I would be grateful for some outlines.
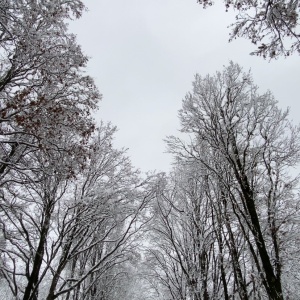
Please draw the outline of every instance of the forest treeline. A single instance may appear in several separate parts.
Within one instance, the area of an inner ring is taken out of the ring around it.
[[[114,149],[113,142],[116,129],[111,123],[95,122],[92,116],[97,109],[101,96],[92,78],[84,74],[88,60],[77,43],[74,35],[68,32],[67,21],[80,17],[85,8],[81,0],[42,1],[20,0],[0,0],[0,201],[0,299],[31,300],[127,300],[147,299],[168,300],[266,299],[271,300],[300,299],[299,284],[300,257],[299,224],[299,180],[296,167],[300,160],[299,128],[289,121],[288,112],[278,108],[276,101],[270,92],[260,94],[249,73],[233,62],[215,74],[204,77],[196,74],[191,93],[186,94],[179,116],[183,132],[187,138],[168,137],[166,143],[174,158],[174,166],[169,174],[160,173],[142,174],[133,167],[124,149]]]

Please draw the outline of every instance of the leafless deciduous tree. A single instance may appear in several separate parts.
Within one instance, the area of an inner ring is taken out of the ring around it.
[[[183,102],[180,118],[182,123],[182,131],[190,133],[192,141],[188,144],[173,136],[168,139],[170,150],[181,164],[192,164],[198,167],[198,178],[205,177],[206,187],[202,182],[201,193],[207,197],[204,207],[211,206],[211,212],[207,209],[205,222],[207,227],[211,223],[219,251],[223,253],[223,260],[229,256],[236,289],[241,299],[246,299],[258,297],[270,299],[283,299],[289,296],[298,298],[298,292],[291,288],[290,280],[297,282],[297,268],[298,264],[295,260],[294,276],[290,275],[290,258],[296,259],[294,233],[289,229],[298,227],[299,203],[297,195],[298,177],[292,175],[291,170],[299,161],[299,127],[292,125],[288,118],[288,111],[281,111],[270,92],[260,95],[249,73],[244,73],[238,64],[231,63],[227,68],[213,76],[200,77],[196,74],[193,92],[187,95]],[[223,283],[228,282],[229,278],[224,272]],[[199,195],[195,199],[202,199]],[[211,215],[210,221],[206,220]]]
[[[294,0],[269,0],[265,1],[247,0],[237,1],[225,0],[224,2],[226,11],[232,8],[236,13],[236,20],[231,24],[232,30],[230,38],[230,41],[238,37],[243,37],[248,39],[254,44],[259,46],[255,51],[250,54],[254,55],[259,55],[265,58],[275,58],[282,55],[284,56],[288,56],[295,52],[299,54],[300,50],[299,14],[299,2]],[[202,4],[205,8],[214,4],[214,2],[209,0],[197,0],[198,3]]]
[[[17,299],[29,300],[46,299],[90,299],[101,298],[101,294],[107,294],[113,284],[124,278],[123,264],[128,263],[136,252],[135,238],[138,232],[148,221],[150,217],[142,216],[142,212],[148,204],[152,196],[150,180],[140,180],[138,172],[133,169],[123,150],[116,150],[111,146],[115,127],[102,125],[89,145],[89,156],[81,174],[71,178],[63,172],[64,160],[69,158],[58,151],[57,162],[46,166],[43,157],[33,157],[37,166],[36,177],[30,174],[30,181],[25,182],[14,180],[4,186],[1,196],[0,228],[6,242],[0,248],[2,278],[11,291],[7,294]]]

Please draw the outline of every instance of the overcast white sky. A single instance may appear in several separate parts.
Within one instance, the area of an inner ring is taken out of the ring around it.
[[[161,171],[170,171],[171,156],[164,153],[166,149],[163,139],[168,135],[177,135],[180,126],[177,115],[182,100],[187,92],[191,90],[193,78],[196,72],[202,75],[220,70],[231,60],[240,64],[247,70],[251,68],[254,79],[261,92],[271,90],[282,107],[291,107],[291,118],[298,124],[300,119],[298,94],[300,73],[298,54],[288,58],[269,62],[258,57],[249,56],[249,53],[255,49],[249,41],[241,39],[228,44],[229,31],[228,25],[234,21],[234,14],[226,13],[224,6],[220,4],[205,10],[193,0],[84,0],[89,10],[80,20],[70,24],[70,31],[76,34],[85,53],[91,58],[88,67],[88,74],[94,78],[103,96],[99,111],[96,116],[97,120],[110,121],[119,128],[114,146],[129,148],[128,153],[134,165],[144,171],[154,170]]]

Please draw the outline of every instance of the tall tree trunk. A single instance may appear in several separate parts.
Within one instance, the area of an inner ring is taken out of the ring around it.
[[[41,231],[39,243],[37,248],[33,262],[33,267],[31,273],[28,277],[28,281],[23,298],[23,300],[37,300],[38,298],[38,286],[39,274],[42,263],[45,249],[46,240],[48,235],[50,219],[51,215],[52,207],[50,200],[46,206],[44,213],[44,219],[41,227]]]
[[[255,238],[256,245],[258,250],[264,271],[266,280],[265,285],[266,290],[270,299],[271,300],[283,300],[283,296],[281,282],[281,278],[275,275],[268,252],[265,243],[262,233],[259,220],[256,209],[254,198],[254,194],[251,188],[246,174],[240,159],[238,149],[236,145],[235,137],[231,137],[234,155],[235,159],[230,161],[233,167],[235,175],[241,189],[243,201],[247,209],[247,212],[250,218],[251,224],[250,229]]]

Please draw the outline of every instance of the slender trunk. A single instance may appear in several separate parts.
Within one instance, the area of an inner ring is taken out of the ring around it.
[[[267,292],[270,300],[283,300],[283,296],[281,283],[281,279],[279,276],[275,276],[274,272],[268,252],[265,243],[262,233],[259,220],[256,209],[253,194],[248,179],[241,162],[236,144],[235,138],[233,136],[232,142],[235,159],[230,161],[233,167],[235,175],[241,189],[243,200],[247,209],[247,212],[250,218],[251,224],[250,229],[254,235],[256,244],[265,274],[266,281],[265,286]]]
[[[201,274],[202,296],[203,300],[209,300],[209,295],[207,287],[207,255],[205,251],[204,249],[200,255],[200,262]],[[202,297],[198,298],[201,299],[201,298]]]
[[[52,206],[50,203],[46,208],[44,214],[44,220],[41,227],[41,231],[40,238],[36,253],[34,259],[32,271],[30,275],[28,277],[28,283],[25,289],[25,294],[24,292],[23,300],[37,300],[38,298],[38,286],[39,274],[40,270],[43,260],[44,253],[46,241],[48,235],[50,219],[51,215]]]
[[[238,252],[236,248],[235,241],[231,227],[229,223],[229,220],[226,220],[226,225],[229,235],[230,253],[232,260],[232,264],[238,288],[238,292],[240,296],[240,299],[244,300],[248,300],[248,297],[246,285],[243,277],[242,274],[238,257]]]
[[[223,285],[224,295],[224,300],[229,300],[228,289],[227,284],[225,271],[224,267],[223,250],[223,242],[221,234],[221,230],[220,228],[218,233],[217,231],[217,235],[219,236],[218,241],[219,250],[220,254],[219,261],[221,262],[219,262],[221,274],[221,280]]]
[[[77,229],[77,223],[72,230],[72,231],[69,237],[68,235],[67,241],[64,245],[57,269],[53,277],[48,294],[46,300],[53,300],[57,298],[55,294],[55,291],[59,280],[61,276],[61,274],[69,260],[70,251],[74,241],[74,237]],[[73,258],[73,263],[74,261],[76,265],[76,258]],[[75,268],[72,267],[72,273]]]
[[[283,300],[282,290],[280,277],[275,276],[273,268],[270,259],[261,230],[260,225],[254,203],[253,199],[246,194],[246,202],[250,215],[251,221],[253,228],[251,228],[253,234],[255,238],[257,248],[259,253],[263,268],[265,272],[266,283],[267,283],[266,289],[271,300]]]
[[[238,252],[236,247],[235,238],[232,231],[227,211],[227,200],[224,191],[221,191],[221,196],[222,202],[224,206],[224,215],[225,223],[229,236],[229,249],[232,260],[232,264],[235,276],[237,282],[238,290],[240,297],[243,300],[248,300],[248,295],[246,286],[242,273],[240,266]]]
[[[7,157],[3,159],[3,162],[0,167],[0,175],[2,175],[5,171],[9,164],[9,163],[15,154],[18,147],[18,145],[19,144],[15,143],[11,145],[11,149]]]

